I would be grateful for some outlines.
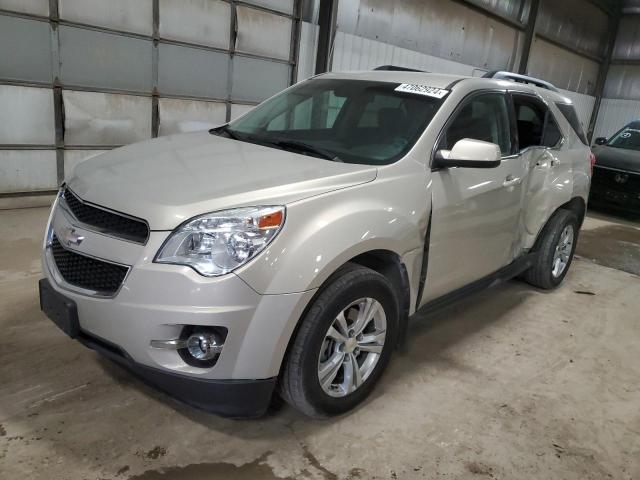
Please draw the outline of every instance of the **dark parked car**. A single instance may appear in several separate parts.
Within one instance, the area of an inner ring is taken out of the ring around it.
[[[640,214],[640,119],[628,124],[608,139],[602,137],[596,139],[593,151],[596,157],[593,174],[590,196],[590,204],[597,206],[607,206],[625,210],[634,213]]]

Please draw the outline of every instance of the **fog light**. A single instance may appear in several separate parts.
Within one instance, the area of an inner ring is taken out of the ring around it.
[[[183,361],[190,365],[202,368],[209,368],[215,365],[219,356],[222,351],[227,334],[227,329],[219,326],[214,327],[185,325],[181,333],[180,338],[167,340],[151,340],[150,344],[151,348],[174,350],[179,354]]]
[[[214,333],[203,333],[195,333],[190,335],[187,340],[187,350],[191,356],[200,361],[211,360],[222,351],[221,339]]]

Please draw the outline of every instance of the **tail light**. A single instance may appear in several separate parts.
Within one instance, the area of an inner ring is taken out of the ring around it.
[[[596,162],[596,157],[593,152],[590,151],[589,155],[590,167],[590,175],[593,176],[593,168]]]

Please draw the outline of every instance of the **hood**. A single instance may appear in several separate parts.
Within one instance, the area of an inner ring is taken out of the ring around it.
[[[592,150],[596,158],[596,166],[600,166],[640,173],[640,151],[617,148],[604,145],[602,146],[594,147]]]
[[[376,177],[376,167],[336,162],[221,137],[204,132],[199,132],[162,137],[123,147],[92,158],[78,165],[68,183],[71,189],[87,201],[147,220],[152,230],[170,230],[191,217],[213,211],[241,206],[260,205],[283,205],[315,195],[371,181]]]

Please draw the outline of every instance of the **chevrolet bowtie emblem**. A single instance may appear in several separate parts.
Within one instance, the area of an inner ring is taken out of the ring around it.
[[[62,243],[68,246],[74,245],[79,246],[85,238],[77,233],[75,229],[71,227],[66,227],[68,228],[63,229],[61,233],[61,237]]]

